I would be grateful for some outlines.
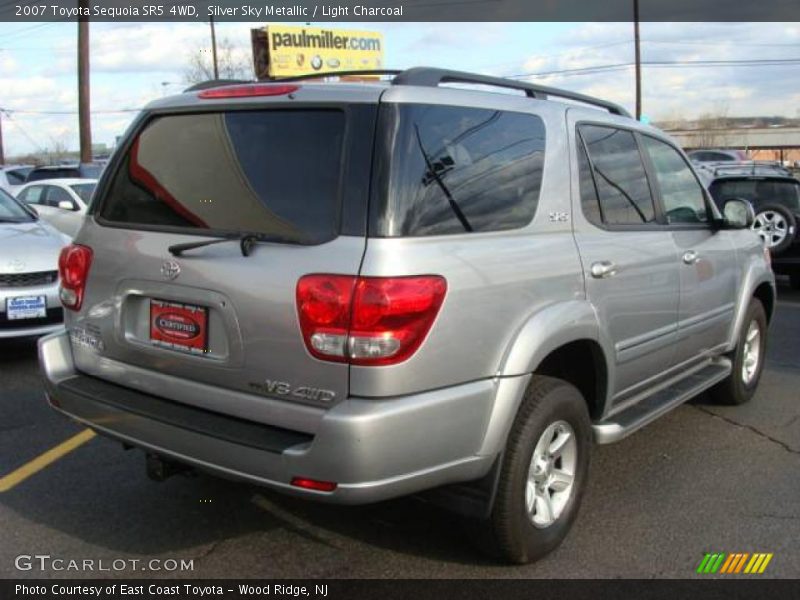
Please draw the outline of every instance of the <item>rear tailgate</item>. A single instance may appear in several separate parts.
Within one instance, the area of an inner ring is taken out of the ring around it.
[[[357,274],[365,247],[365,223],[375,111],[375,102],[304,104],[300,92],[292,99],[268,99],[258,104],[214,101],[188,109],[158,111],[144,119],[99,190],[94,217],[89,219],[76,242],[93,248],[93,259],[81,312],[69,316],[77,367],[84,372],[171,398],[228,413],[223,397],[235,391],[322,407],[345,398],[348,392],[348,365],[315,360],[306,350],[298,323],[295,295],[299,277],[313,272]],[[168,249],[175,244],[196,242],[249,232],[262,236],[246,257],[235,240],[188,250],[176,258]],[[216,406],[209,397],[195,397],[203,385],[226,389]],[[258,413],[239,415],[262,421]]]

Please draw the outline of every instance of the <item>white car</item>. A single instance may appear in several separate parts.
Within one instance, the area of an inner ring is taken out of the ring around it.
[[[16,194],[17,199],[25,204],[34,208],[41,218],[69,237],[74,238],[81,226],[95,188],[97,183],[97,179],[50,179],[32,182],[21,187]]]
[[[3,190],[0,190],[0,340],[7,338],[43,335],[60,329],[63,325],[63,313],[59,297],[58,260],[61,249],[69,243],[69,238],[42,220]]]

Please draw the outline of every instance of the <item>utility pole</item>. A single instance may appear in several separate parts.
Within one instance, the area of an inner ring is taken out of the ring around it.
[[[217,56],[217,50],[214,19],[212,15],[210,18],[211,39],[212,43],[212,50],[213,72],[215,80],[219,79],[218,63]]]
[[[80,163],[92,163],[91,113],[90,108],[90,73],[89,50],[89,23],[87,17],[79,17],[78,28],[78,92],[79,116]],[[88,0],[80,0],[80,6],[88,9]]]
[[[639,0],[633,0],[634,22],[635,61],[635,93],[636,97],[635,104],[635,116],[638,122],[641,117],[641,64],[640,43],[639,20]]]

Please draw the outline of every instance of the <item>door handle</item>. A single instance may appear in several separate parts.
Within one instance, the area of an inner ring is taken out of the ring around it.
[[[599,261],[591,264],[590,271],[592,277],[599,279],[613,277],[616,273],[616,265],[609,261]]]
[[[684,253],[682,259],[684,263],[688,265],[692,265],[698,262],[700,258],[696,252],[692,250],[693,251],[688,251]]]

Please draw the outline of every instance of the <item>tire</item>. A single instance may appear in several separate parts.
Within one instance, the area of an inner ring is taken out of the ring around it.
[[[791,289],[796,290],[800,290],[800,272],[794,272],[789,275],[789,280]]]
[[[767,326],[766,313],[759,299],[753,298],[749,305],[738,336],[737,346],[729,356],[733,364],[732,372],[727,378],[709,390],[710,396],[716,403],[726,405],[740,405],[749,401],[754,394],[759,382],[765,359],[767,336]],[[758,327],[758,334],[756,363],[752,370],[745,371],[745,357],[753,346],[753,341],[748,342],[746,338],[753,335],[751,327]]]
[[[585,400],[574,386],[558,379],[535,375],[531,381],[509,435],[503,456],[497,491],[489,520],[485,525],[489,530],[487,538],[494,554],[512,563],[523,564],[537,560],[558,547],[566,536],[576,517],[587,481],[592,437],[589,417]],[[529,482],[529,474],[535,476],[532,461],[535,450],[553,447],[559,440],[564,441],[558,457],[549,462],[538,462],[541,469],[537,480],[541,486],[548,486],[552,477],[572,471],[571,487],[562,480],[554,482],[543,493],[551,499],[549,505],[553,512],[548,514],[541,487],[534,495]],[[530,497],[539,498],[533,502],[533,514],[529,513],[528,505]]]
[[[752,229],[761,236],[767,247],[774,256],[781,254],[791,246],[795,238],[797,225],[795,217],[790,210],[779,204],[763,204],[756,213]]]

